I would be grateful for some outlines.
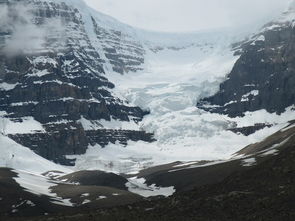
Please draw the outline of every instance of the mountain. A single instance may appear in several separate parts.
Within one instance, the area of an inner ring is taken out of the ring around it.
[[[293,86],[295,82],[294,73],[294,58],[293,53],[294,45],[294,17],[295,9],[292,5],[281,17],[265,25],[258,34],[256,34],[240,46],[239,52],[241,56],[235,64],[227,80],[220,85],[220,89],[218,93],[210,97],[204,99],[199,102],[198,106],[206,110],[218,113],[227,114],[232,117],[241,116],[248,111],[255,111],[263,109],[271,113],[275,112],[279,114],[283,113],[286,109],[294,104],[295,92]]]
[[[292,216],[292,210],[286,200],[293,197],[293,188],[289,185],[293,178],[292,155],[295,114],[294,110],[293,67],[293,22],[295,13],[293,5],[280,17],[258,29],[255,25],[248,27],[203,31],[192,33],[155,33],[134,28],[89,8],[82,0],[1,0],[0,5],[0,163],[0,195],[1,219],[36,216],[53,215],[50,219],[86,220],[123,218],[130,219],[163,220],[187,218],[191,213],[197,214],[199,220],[210,220],[212,214],[220,214],[221,220],[232,219],[251,213],[250,203],[244,203],[242,199],[257,202],[253,216],[257,217],[261,213],[267,217],[278,218],[273,213],[283,211],[282,217]],[[265,207],[276,208],[270,213]],[[39,216],[37,220],[48,219]]]
[[[96,20],[90,15],[86,18],[75,8],[62,3],[56,3],[52,1],[10,1],[1,4],[7,15],[4,19],[5,24],[1,28],[2,53],[1,58],[1,82],[0,86],[1,110],[3,121],[0,129],[3,133],[19,143],[30,148],[43,157],[64,164],[72,164],[70,160],[65,159],[65,155],[85,153],[89,144],[97,143],[103,146],[110,142],[117,142],[125,143],[130,139],[135,141],[139,140],[152,141],[152,134],[148,134],[143,131],[133,131],[122,128],[105,128],[98,120],[136,122],[140,121],[147,112],[130,104],[114,95],[111,90],[115,86],[104,75],[104,62],[114,63],[113,69],[117,71],[120,64],[120,70],[125,69],[122,58],[111,56],[112,43],[109,44],[109,48],[104,48],[106,57],[111,57],[107,60],[103,60],[92,41],[100,41],[96,44],[103,45],[102,41],[114,39],[114,44],[119,44],[123,47],[135,48],[135,42],[128,43],[118,32],[107,33],[107,30],[101,29],[103,37],[98,33]],[[91,21],[93,32],[97,35],[94,40],[87,31],[87,18]],[[23,46],[22,40],[27,40]]]
[[[118,143],[124,146],[131,142],[145,141],[142,145],[156,146],[155,151],[160,151],[164,142],[178,143],[185,133],[170,134],[170,129],[165,130],[168,134],[157,134],[165,127],[179,127],[166,122],[172,122],[169,115],[193,107],[197,97],[208,93],[213,94],[225,73],[236,59],[229,45],[246,34],[234,31],[221,30],[183,34],[154,33],[136,29],[121,23],[88,7],[83,1],[31,1],[27,0],[19,1],[10,0],[1,2],[2,15],[1,24],[0,92],[1,132],[18,143],[29,148],[42,157],[60,164],[88,168],[77,163],[75,159],[86,153],[90,146],[99,146],[99,148]],[[150,156],[145,156],[137,151],[126,156],[130,162],[128,168],[142,163],[141,168],[151,164],[162,163],[163,159],[157,160],[149,160]],[[188,69],[179,85],[173,85],[175,73]],[[101,169],[107,164],[122,165],[120,158],[117,163],[114,159],[95,169]],[[90,160],[87,165],[97,164],[97,160]],[[205,72],[215,73],[207,79]],[[156,88],[160,91],[155,94],[149,93]],[[211,60],[217,64],[215,68],[211,67]],[[184,129],[192,127],[189,125],[182,125]],[[196,76],[199,68],[201,72]],[[197,117],[193,114],[192,119]]]

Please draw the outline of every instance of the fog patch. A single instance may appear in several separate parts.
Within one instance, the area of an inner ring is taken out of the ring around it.
[[[7,28],[6,26],[8,15],[8,6],[6,5],[1,5],[0,10],[0,29],[2,32],[2,29],[6,29]]]
[[[28,54],[41,52],[46,50],[48,39],[47,35],[59,33],[59,38],[56,38],[60,41],[64,41],[62,37],[65,29],[60,18],[50,18],[46,19],[42,24],[37,24],[37,19],[34,14],[34,10],[38,10],[31,6],[24,5],[20,3],[18,3],[11,5],[1,5],[0,14],[0,37],[4,43],[1,49],[1,54],[5,54],[7,56],[14,56],[20,54]]]

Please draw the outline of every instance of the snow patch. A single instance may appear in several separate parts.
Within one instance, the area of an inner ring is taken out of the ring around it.
[[[89,197],[91,195],[88,193],[83,193],[85,194],[81,194],[81,197]]]
[[[138,124],[132,119],[131,119],[128,121],[122,121],[113,119],[112,117],[110,121],[108,121],[103,119],[101,120],[88,120],[83,117],[81,117],[81,119],[79,121],[82,125],[85,131],[86,130],[93,130],[106,129],[121,130],[119,129],[128,130],[140,130],[140,128]]]
[[[271,149],[271,150],[266,151],[261,154],[260,156],[263,156],[274,155],[278,154],[279,151],[275,149]]]
[[[54,193],[52,193],[50,189],[54,186],[58,185],[47,178],[43,176],[19,170],[14,170],[18,175],[18,177],[14,178],[16,182],[20,184],[27,191],[37,195],[44,195],[48,196],[52,198],[52,203],[67,206],[72,207],[75,205],[71,203],[69,199],[63,199],[59,197]]]
[[[259,95],[259,91],[257,90],[253,90],[248,93],[242,96],[241,101],[242,102],[250,101],[249,100],[249,96],[253,96],[254,97]]]
[[[87,199],[85,199],[82,203],[82,205],[85,204],[92,202],[91,201]]]
[[[128,191],[138,194],[144,197],[157,196],[161,195],[167,197],[173,195],[173,194],[175,191],[174,187],[157,187],[155,184],[148,186],[145,184],[145,179],[143,178],[139,178],[135,177],[133,178],[129,178],[128,181],[130,182],[126,183],[126,187],[128,187]]]
[[[257,37],[256,41],[265,41],[265,36],[263,35],[261,35]]]
[[[0,131],[4,134],[27,134],[39,132],[45,132],[45,130],[41,124],[32,117],[24,117],[20,119],[18,119],[14,121],[11,119],[3,117],[2,118],[0,113]]]
[[[284,140],[280,143],[276,144],[269,148],[265,150],[261,151],[260,152],[260,156],[261,156],[265,157],[263,156],[273,155],[277,155],[279,151],[279,149],[278,148],[288,142],[291,137],[288,137],[288,138]]]
[[[295,127],[295,124],[291,124],[293,125],[290,125],[280,130],[282,132],[286,132],[286,131]]]
[[[19,83],[13,84],[9,84],[5,82],[1,83],[0,84],[0,90],[5,90],[6,91],[13,90],[18,84]]]
[[[34,71],[33,69],[33,73],[26,75],[29,77],[42,77],[50,74],[50,72],[49,71],[45,69],[43,70],[39,70],[35,69]]]
[[[254,158],[250,158],[242,160],[242,166],[248,167],[253,166],[256,164],[256,159]]]

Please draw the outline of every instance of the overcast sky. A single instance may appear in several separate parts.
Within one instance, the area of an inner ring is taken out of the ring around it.
[[[171,31],[175,32],[192,31],[228,26],[241,25],[253,22],[257,20],[261,20],[267,17],[277,14],[285,9],[291,0],[85,0],[88,4],[99,11],[112,16],[125,23],[138,27],[150,30],[163,31]]]

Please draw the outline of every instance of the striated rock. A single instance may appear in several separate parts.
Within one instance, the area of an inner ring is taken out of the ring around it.
[[[293,24],[289,22],[284,23],[271,23],[265,26],[260,34],[256,35],[250,40],[241,46],[242,50],[240,57],[234,66],[226,81],[221,84],[219,92],[213,96],[204,99],[199,102],[197,106],[208,111],[225,114],[233,117],[238,116],[242,116],[245,111],[254,111],[264,109],[272,113],[282,113],[288,107],[295,104],[295,90],[294,86],[295,82],[295,31]]]
[[[118,141],[126,145],[128,140],[136,141],[141,140],[153,142],[152,134],[148,134],[143,131],[129,131],[122,129],[105,129],[98,122],[102,120],[129,121],[139,122],[147,112],[137,107],[130,105],[113,94],[112,90],[115,86],[104,75],[104,65],[107,61],[102,59],[101,54],[105,53],[111,63],[115,64],[113,69],[121,73],[137,70],[136,66],[143,64],[143,48],[138,44],[123,38],[122,33],[114,31],[110,33],[99,27],[94,18],[92,18],[93,32],[97,33],[97,41],[111,40],[112,49],[104,47],[103,51],[98,51],[89,35],[85,22],[87,18],[79,10],[64,3],[57,3],[49,1],[29,1],[10,1],[6,5],[8,12],[7,25],[0,27],[0,109],[1,116],[12,122],[21,122],[28,117],[32,117],[45,130],[28,133],[11,133],[3,126],[3,133],[42,156],[55,162],[68,165],[73,165],[74,161],[65,159],[65,155],[81,154],[85,153],[88,146],[96,144],[105,146],[110,142],[114,143]],[[81,125],[81,118],[99,125],[99,130],[88,131]],[[25,31],[20,38],[18,34],[23,28],[31,30],[30,34]],[[102,31],[102,36],[97,32]],[[22,43],[27,40],[26,44]]]
[[[65,125],[61,126],[54,126],[55,131],[47,133],[21,134],[10,134],[9,137],[16,141],[24,146],[29,147],[35,152],[39,155],[47,159],[49,159],[57,163],[65,165],[74,165],[76,160],[68,159],[64,156],[69,155],[77,155],[85,153],[89,145],[95,145],[97,144],[104,147],[110,143],[114,144],[118,142],[123,145],[127,145],[128,140],[137,141],[143,140],[141,141],[151,142],[155,141],[152,134],[142,131],[101,129],[101,130],[84,131],[81,125],[75,129],[68,129]]]
[[[252,126],[242,127],[239,128],[237,126],[236,128],[232,128],[228,129],[228,130],[238,134],[244,134],[242,135],[248,136],[255,133],[255,132],[263,129],[267,127],[269,128],[273,126],[273,125],[270,124],[258,123]]]

